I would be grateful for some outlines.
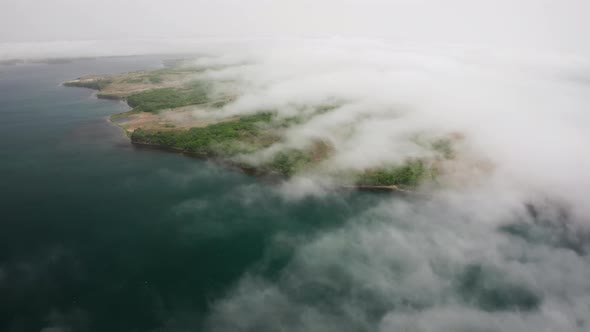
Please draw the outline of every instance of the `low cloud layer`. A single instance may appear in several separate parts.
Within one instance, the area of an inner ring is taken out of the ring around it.
[[[524,199],[535,199],[546,196],[567,204],[582,216],[590,216],[585,206],[584,197],[590,183],[584,174],[590,165],[590,154],[585,151],[590,141],[585,125],[590,117],[587,110],[590,100],[590,62],[584,57],[570,54],[511,52],[477,48],[401,46],[372,41],[319,40],[292,45],[277,45],[221,55],[201,58],[194,63],[199,66],[227,66],[207,71],[199,78],[221,82],[234,82],[226,93],[234,94],[236,100],[215,113],[220,117],[251,114],[265,110],[276,111],[278,120],[300,116],[301,122],[288,128],[283,134],[281,141],[255,157],[264,159],[286,148],[306,148],[318,140],[326,142],[334,149],[333,155],[318,168],[326,174],[350,170],[360,170],[400,164],[409,159],[433,157],[433,150],[421,143],[443,137],[460,137],[452,143],[457,151],[457,159],[447,165],[445,183],[455,188],[473,185],[505,195],[516,195]],[[221,84],[220,89],[227,89],[227,84]]]
[[[586,241],[568,241],[568,231],[560,232],[562,220],[552,220],[551,208],[544,207],[534,219],[523,209],[489,200],[486,207],[477,198],[469,201],[447,197],[442,200],[417,203],[398,201],[383,204],[362,214],[339,229],[324,233],[298,246],[294,257],[277,278],[268,279],[253,271],[245,276],[228,297],[217,302],[207,324],[211,331],[271,331],[279,329],[286,331],[522,331],[583,331],[587,329],[590,285],[584,276],[590,272]],[[475,204],[478,209],[464,209]]]
[[[285,148],[303,148],[318,140],[330,143],[334,153],[314,172],[300,174],[275,189],[288,200],[332,195],[331,173],[401,164],[409,158],[430,158],[433,152],[419,142],[447,135],[455,136],[456,159],[448,163],[438,185],[421,189],[430,194],[426,197],[388,200],[335,227],[305,239],[277,233],[267,252],[270,257],[283,245],[295,253],[275,276],[266,275],[264,261],[249,270],[231,290],[214,302],[205,326],[212,331],[479,331],[587,331],[590,296],[588,245],[590,212],[585,201],[590,183],[586,171],[590,165],[589,143],[590,63],[582,55],[542,52],[502,51],[495,49],[395,45],[375,41],[330,39],[242,48],[198,58],[191,64],[211,68],[197,77],[220,83],[216,92],[234,95],[234,101],[215,113],[216,117],[239,116],[272,109],[278,120],[300,115],[304,120],[285,131],[280,142],[254,157],[262,160]],[[313,112],[328,104],[326,112]]]

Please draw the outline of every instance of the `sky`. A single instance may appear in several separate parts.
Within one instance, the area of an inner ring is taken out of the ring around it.
[[[347,38],[379,38],[403,42],[480,44],[516,47],[545,47],[563,50],[584,50],[590,48],[585,32],[590,30],[590,2],[583,0],[498,0],[494,1],[472,0],[394,0],[390,1],[380,0],[278,0],[225,0],[211,1],[167,0],[107,0],[101,1],[79,0],[1,0],[0,5],[0,42],[5,43],[41,41],[59,41],[199,38],[205,36],[223,38],[251,38],[255,36],[290,37],[340,36]]]

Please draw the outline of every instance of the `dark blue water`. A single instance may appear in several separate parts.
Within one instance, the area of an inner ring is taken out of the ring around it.
[[[276,248],[273,239],[280,234],[305,235],[340,224],[380,198],[376,196],[359,194],[293,201],[282,198],[270,185],[235,171],[228,170],[207,162],[169,153],[133,148],[121,130],[109,124],[105,119],[110,115],[124,111],[127,106],[117,102],[95,99],[91,90],[63,87],[59,83],[82,75],[124,72],[161,66],[161,59],[156,57],[126,57],[75,61],[67,64],[0,66],[0,315],[0,331],[39,331],[45,328],[60,328],[73,331],[152,331],[163,327],[198,330],[212,303],[224,295],[243,273],[254,270],[270,278],[289,260],[290,248]]]

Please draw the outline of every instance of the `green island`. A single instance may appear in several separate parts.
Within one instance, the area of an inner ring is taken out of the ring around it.
[[[171,66],[155,70],[133,72],[115,75],[92,75],[65,82],[64,86],[96,89],[98,98],[124,101],[131,107],[130,111],[111,116],[110,121],[123,129],[133,144],[179,152],[194,156],[214,159],[257,175],[273,175],[287,178],[297,174],[323,172],[321,164],[333,154],[333,148],[327,141],[319,140],[303,149],[287,148],[280,149],[261,161],[253,156],[283,141],[283,133],[287,128],[303,123],[313,116],[331,111],[337,107],[329,105],[320,107],[305,115],[279,120],[274,110],[262,110],[254,114],[224,117],[217,116],[215,112],[237,98],[226,91],[232,91],[231,82],[215,82],[230,87],[226,89],[215,89],[212,82],[202,79],[199,74],[210,68],[201,68],[178,62]],[[454,158],[453,138],[450,136],[420,143],[431,149],[434,157],[427,159],[411,159],[400,165],[387,165],[377,168],[329,174],[342,182],[343,187],[374,191],[412,191],[424,182],[436,183],[440,162]]]

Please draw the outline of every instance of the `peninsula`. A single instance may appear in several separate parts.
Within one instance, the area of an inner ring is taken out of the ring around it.
[[[174,151],[205,158],[213,158],[229,165],[236,166],[252,174],[286,177],[309,173],[328,174],[344,187],[375,191],[403,191],[410,190],[425,182],[436,182],[440,162],[454,158],[452,136],[422,143],[432,150],[434,157],[427,159],[408,159],[403,164],[387,165],[377,168],[331,173],[321,165],[331,156],[333,149],[329,141],[318,139],[305,148],[280,148],[285,130],[308,120],[312,116],[334,110],[338,105],[325,105],[303,115],[286,118],[278,118],[273,110],[261,110],[257,113],[237,116],[219,116],[219,110],[235,100],[238,94],[232,82],[212,82],[199,75],[212,68],[203,68],[178,60],[161,69],[112,75],[92,75],[65,82],[64,86],[96,89],[98,98],[124,101],[131,107],[130,111],[111,116],[110,121],[122,128],[130,139],[132,144]],[[273,150],[270,157],[258,158],[259,154]]]

